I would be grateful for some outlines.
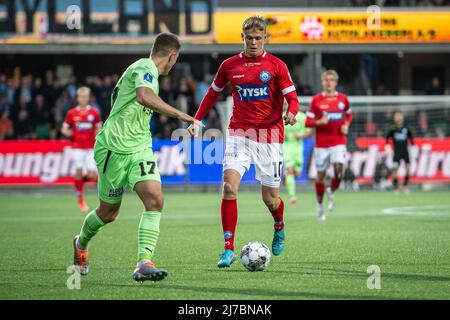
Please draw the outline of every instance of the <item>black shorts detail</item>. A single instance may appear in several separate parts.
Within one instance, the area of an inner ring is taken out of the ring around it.
[[[106,171],[108,162],[112,152],[113,151],[109,150],[108,151],[105,161],[103,169],[103,173],[107,172]]]
[[[401,159],[402,160],[407,164],[411,164],[410,163],[409,153],[407,151],[405,152],[396,152],[394,153],[393,162],[396,163],[400,163]]]

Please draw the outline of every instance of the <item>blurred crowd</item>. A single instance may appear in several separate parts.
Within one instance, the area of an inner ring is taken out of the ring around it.
[[[23,140],[46,139],[61,139],[60,129],[68,110],[76,105],[76,89],[83,85],[91,88],[90,105],[99,110],[104,122],[108,116],[111,108],[110,100],[111,94],[119,78],[117,74],[101,76],[88,76],[83,79],[78,79],[72,75],[64,83],[57,77],[53,71],[49,70],[42,77],[29,74],[21,75],[17,72],[10,76],[0,73],[0,140],[6,140],[19,139]],[[206,75],[203,80],[197,81],[191,77],[182,77],[176,81],[168,77],[160,78],[160,96],[168,103],[190,114],[195,112],[212,79],[212,75]],[[151,125],[153,137],[157,139],[169,139],[173,129],[187,126],[175,119],[169,118],[164,115],[154,113]],[[208,128],[216,128],[221,129],[218,113],[213,108],[205,120]],[[229,92],[223,92],[225,96]]]
[[[111,94],[119,78],[117,74],[98,76],[88,76],[83,79],[77,79],[74,75],[67,77],[65,84],[51,71],[47,71],[42,77],[29,74],[21,75],[15,72],[11,77],[0,73],[0,140],[61,139],[60,129],[68,110],[76,105],[76,91],[79,86],[84,85],[91,88],[91,93],[90,105],[99,110],[104,122],[108,116],[111,108],[110,101]],[[191,76],[178,76],[175,81],[172,77],[160,77],[160,95],[163,100],[189,114],[194,114],[213,79],[212,75],[206,74],[203,79],[196,80]],[[427,137],[444,137],[450,135],[449,129],[450,117],[446,108],[441,110],[419,111],[412,110],[406,113],[406,120],[418,136]],[[363,136],[383,136],[387,126],[392,122],[392,112],[381,112],[374,112],[370,117],[364,112],[355,112],[352,126],[357,129],[350,134],[354,137]],[[170,139],[173,130],[187,125],[164,115],[154,113],[151,122],[151,129],[154,139]],[[213,128],[222,129],[219,114],[214,107],[208,114],[205,120],[206,128]],[[296,83],[298,96],[312,96],[313,92],[310,85]],[[430,86],[425,94],[444,94],[435,88],[440,87],[437,78],[432,81],[437,87]],[[391,95],[390,91],[381,86],[376,90],[376,95]],[[223,100],[231,94],[230,88],[226,87],[218,101]]]

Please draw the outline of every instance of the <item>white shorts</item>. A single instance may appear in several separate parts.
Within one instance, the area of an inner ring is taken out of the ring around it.
[[[93,149],[79,149],[73,148],[71,154],[72,152],[72,159],[75,169],[82,169],[83,171],[87,170],[88,171],[96,171],[96,164],[94,158],[94,154]]]
[[[317,171],[326,171],[330,165],[330,164],[339,163],[345,164],[347,150],[345,145],[337,145],[332,147],[326,148],[315,148],[314,151],[315,165]]]
[[[257,142],[241,136],[229,136],[226,142],[225,154],[223,162],[223,171],[233,169],[239,172],[241,179],[245,172],[249,170],[251,163],[255,164],[256,174],[256,179],[261,182],[261,184],[268,187],[277,188],[280,186],[283,163],[283,158],[282,145],[279,143],[265,143]]]

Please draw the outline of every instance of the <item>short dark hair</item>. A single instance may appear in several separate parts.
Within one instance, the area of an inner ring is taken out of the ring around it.
[[[178,37],[174,34],[165,32],[166,33],[161,33],[157,35],[154,42],[152,48],[151,53],[152,57],[154,55],[159,57],[163,57],[168,55],[172,52],[177,52],[181,49],[181,44]]]
[[[248,18],[243,22],[242,29],[243,32],[255,29],[257,30],[266,32],[266,23],[263,17],[255,15]]]

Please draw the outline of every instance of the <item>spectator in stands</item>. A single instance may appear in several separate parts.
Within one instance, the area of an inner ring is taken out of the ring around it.
[[[426,94],[429,95],[443,95],[444,93],[444,89],[442,85],[441,84],[440,79],[436,76],[432,78],[431,81],[429,88],[426,90]]]
[[[171,105],[175,105],[175,101],[171,78],[167,76],[163,76],[162,78],[161,76],[160,86],[160,90],[159,94],[161,98],[162,99],[166,102]]]
[[[38,94],[35,98],[34,104],[32,105],[30,115],[31,121],[35,134],[32,135],[37,139],[49,139],[50,137],[51,122],[50,121],[50,111],[45,102],[43,94]]]
[[[10,113],[11,107],[8,101],[8,97],[4,94],[0,94],[0,140],[4,140],[8,138],[12,137],[13,131],[13,123],[9,117]]]
[[[206,122],[205,129],[210,129],[212,128],[221,130],[221,124],[219,116],[215,108],[212,108],[209,112],[206,118]]]
[[[21,81],[20,86],[16,91],[15,96],[15,101],[16,103],[22,100],[25,100],[27,104],[28,103],[31,102],[32,98],[32,77],[31,75],[27,75],[22,77]]]
[[[0,95],[6,95],[7,76],[4,74],[0,74]]]
[[[68,82],[66,86],[66,88],[69,92],[72,98],[75,99],[76,95],[77,87],[77,80],[75,76],[73,75],[72,74],[69,78]]]
[[[206,94],[207,91],[212,82],[213,78],[214,77],[210,74],[206,74],[202,80],[198,84],[195,91],[195,103],[198,107],[200,105],[201,101]]]
[[[20,109],[17,116],[17,120],[14,123],[14,138],[20,140],[27,140],[31,139],[32,135],[32,127],[31,122],[29,116],[29,112],[25,109]]]
[[[42,78],[38,77],[37,76],[34,80],[33,86],[32,89],[32,99],[36,99],[34,98],[38,95],[44,95],[45,93],[45,91],[43,85]]]
[[[12,121],[9,117],[9,112],[2,110],[4,111],[0,111],[0,140],[7,140],[12,138],[14,133],[13,130],[13,123]]]
[[[181,78],[179,83],[178,88],[175,93],[175,106],[180,110],[188,114],[193,114],[195,111],[194,93],[191,89],[188,82],[186,77]],[[179,124],[183,126],[188,126],[184,122]]]
[[[115,86],[112,76],[105,76],[103,80],[103,82],[99,90],[99,93],[98,102],[100,106],[100,113],[102,117],[102,121],[105,121],[109,114],[111,107],[110,102],[111,104],[111,96]]]

